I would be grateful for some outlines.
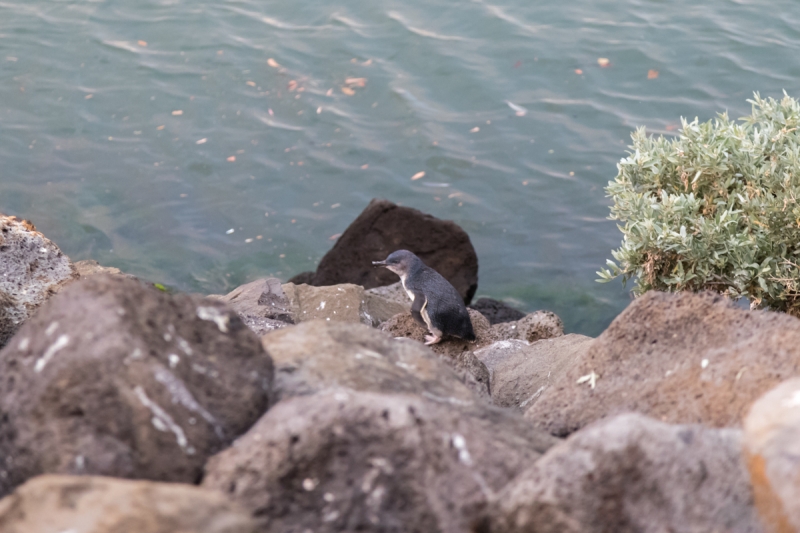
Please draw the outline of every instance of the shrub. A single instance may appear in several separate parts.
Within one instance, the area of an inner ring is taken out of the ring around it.
[[[715,120],[704,123],[683,120],[678,138],[648,137],[642,127],[633,133],[631,151],[618,165],[618,174],[605,190],[613,200],[610,218],[622,222],[618,226],[624,235],[621,247],[611,252],[616,262],[607,260],[607,268],[598,272],[602,282],[621,276],[623,282],[636,277],[634,293],[638,295],[652,289],[667,291],[712,290],[735,298],[748,297],[753,307],[767,307],[800,315],[800,173],[800,103],[785,94],[781,100],[763,99],[756,93],[752,101],[752,114],[737,123],[722,114]]]

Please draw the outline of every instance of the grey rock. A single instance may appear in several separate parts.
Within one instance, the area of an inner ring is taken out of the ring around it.
[[[491,337],[496,340],[506,340],[517,339],[526,341],[530,343],[543,339],[553,338],[563,335],[563,323],[557,315],[549,311],[537,311],[526,315],[515,321],[505,322],[492,325],[491,330]]]
[[[165,481],[197,482],[206,458],[229,445],[234,438],[248,429],[269,406],[273,377],[273,365],[257,337],[223,304],[186,295],[168,295],[132,279],[101,274],[73,283],[49,301],[20,330],[0,355],[0,496],[32,477],[43,473],[94,474]]]
[[[510,340],[498,341],[475,352],[475,357],[485,364],[490,376],[490,394],[496,405],[523,410],[529,408],[553,382],[559,379],[588,349],[591,344],[592,338],[581,335],[569,334],[549,339],[545,339],[530,343],[519,340]]]
[[[238,313],[243,322],[259,336],[271,331],[285,327],[290,324],[294,323],[293,310],[290,302],[283,290],[280,280],[273,278],[263,278],[238,287],[226,295],[217,298]]]
[[[413,393],[461,405],[468,405],[477,400],[458,374],[429,350],[420,344],[404,340],[396,340],[381,332],[361,324],[315,320],[268,334],[262,337],[262,343],[273,359],[276,371],[275,384],[276,397],[281,398],[311,394],[332,387],[345,387],[359,391]]]
[[[373,288],[364,292],[366,301],[367,313],[372,319],[372,323],[373,327],[377,327],[391,318],[399,314],[410,312],[412,302],[399,281],[398,282],[391,285]]]
[[[467,531],[474,520],[484,512],[489,501],[523,468],[535,462],[556,440],[551,436],[531,429],[520,416],[506,410],[484,406],[469,412],[446,403],[412,395],[330,390],[313,395],[284,400],[267,412],[251,430],[228,449],[209,460],[202,486],[226,492],[262,520],[262,531],[312,531],[319,533],[347,531],[414,533]]]
[[[100,274],[121,275],[133,278],[133,276],[127,274],[123,274],[121,270],[115,267],[109,267],[100,265],[96,260],[82,260],[74,263],[74,266],[78,274],[81,279],[95,275]]]
[[[326,321],[360,323],[371,325],[372,319],[367,314],[363,287],[351,284],[345,284],[317,287],[309,285],[296,285],[288,283],[282,286],[292,310],[292,315],[295,322],[299,323],[317,319]]]
[[[542,458],[522,473],[501,492],[487,518],[475,531],[497,533],[695,533],[706,532],[757,533],[763,531],[756,512],[746,469],[741,457],[741,431],[734,429],[711,429],[695,425],[670,425],[635,414],[625,414],[601,421],[582,430],[548,451]]]
[[[22,324],[48,299],[66,285],[78,278],[78,274],[68,257],[52,242],[36,230],[31,222],[0,214],[0,296],[0,347],[4,346]]]
[[[34,478],[0,501],[0,531],[6,533],[256,533],[255,521],[245,511],[221,494],[184,484],[124,480],[97,476],[68,476],[47,475]]]

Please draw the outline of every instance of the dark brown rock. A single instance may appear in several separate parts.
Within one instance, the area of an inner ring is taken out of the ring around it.
[[[0,501],[0,530],[4,533],[256,533],[255,523],[248,513],[219,493],[184,484],[126,480],[95,476],[72,476],[46,475],[30,480]]]
[[[52,242],[34,228],[30,222],[0,214],[0,285],[0,349],[10,339],[21,325],[48,299],[66,285],[78,278],[78,274],[68,257]]]
[[[425,264],[438,272],[450,282],[462,296],[466,303],[470,302],[477,288],[478,278],[478,258],[468,235],[452,221],[444,221],[411,208],[398,206],[386,200],[374,199],[351,224],[337,241],[333,248],[322,258],[313,279],[302,279],[292,278],[292,282],[320,286],[350,283],[362,286],[366,289],[392,284],[398,281],[397,275],[385,269],[377,269],[372,266],[372,261],[384,260],[390,253],[400,249],[406,249],[417,255]]]
[[[475,398],[463,381],[446,363],[422,345],[403,339],[393,339],[384,333],[362,324],[315,320],[268,334],[262,337],[262,342],[275,364],[275,394],[278,399],[315,393],[328,388],[344,387],[359,391],[410,393],[463,405],[471,404]]]
[[[256,421],[269,405],[273,376],[272,362],[257,338],[234,313],[218,302],[184,295],[168,295],[138,282],[118,276],[98,275],[71,284],[41,308],[0,353],[0,494],[4,495],[29,478],[44,473],[98,474],[151,480],[197,482],[206,458],[224,447]]]
[[[762,394],[784,379],[800,374],[800,320],[781,313],[737,309],[723,296],[709,294],[649,292],[631,303],[596,340],[580,360],[542,395],[525,414],[535,425],[563,437],[597,419],[632,410],[671,423],[701,423],[715,427],[738,426],[750,404]]]
[[[490,376],[490,392],[492,399],[496,405],[524,410],[534,404],[544,391],[560,378],[591,345],[592,338],[582,335],[570,334],[531,343],[520,340],[505,340],[495,342],[475,352],[475,357],[486,365]]]
[[[470,411],[452,405],[412,395],[330,390],[312,396],[296,397],[279,403],[231,447],[209,460],[202,486],[224,491],[263,520],[263,531],[300,532],[309,530],[318,533],[348,531],[413,533],[462,532],[485,510],[488,500],[524,467],[531,464],[556,441],[550,435],[533,430],[521,417],[508,411],[477,405]]]
[[[688,533],[704,532],[758,533],[762,531],[754,505],[746,469],[740,455],[741,431],[733,429],[711,429],[695,425],[668,425],[637,414],[626,414],[598,422],[576,433],[562,443],[552,448],[538,461],[514,480],[500,493],[488,519],[473,531],[487,533]]]
[[[755,402],[744,421],[744,443],[745,457],[754,491],[756,505],[767,531],[777,533],[800,531],[800,378],[793,378],[782,383]]]
[[[524,317],[525,313],[516,309],[501,301],[489,298],[481,298],[471,304],[470,307],[478,311],[485,316],[491,325],[507,322],[512,322],[520,319]]]

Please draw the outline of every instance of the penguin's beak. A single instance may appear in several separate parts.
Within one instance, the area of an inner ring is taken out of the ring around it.
[[[373,261],[372,264],[373,266],[378,267],[382,266],[386,266],[386,262],[385,260],[383,261]]]

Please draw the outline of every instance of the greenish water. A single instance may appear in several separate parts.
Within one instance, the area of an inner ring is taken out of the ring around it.
[[[620,283],[598,285],[595,274],[622,238],[609,214],[603,187],[615,174],[633,128],[642,124],[654,133],[674,134],[681,116],[710,119],[720,110],[737,117],[750,111],[746,100],[756,90],[765,96],[800,95],[800,5],[796,1],[574,0],[570,2],[398,0],[260,2],[0,0],[0,211],[29,218],[75,260],[89,258],[183,290],[219,293],[262,275],[286,277],[312,268],[371,197],[384,197],[458,223],[469,232],[480,258],[479,294],[509,299],[525,310],[548,308],[562,316],[569,331],[597,335],[630,300]],[[526,108],[522,117],[507,102]]]

